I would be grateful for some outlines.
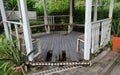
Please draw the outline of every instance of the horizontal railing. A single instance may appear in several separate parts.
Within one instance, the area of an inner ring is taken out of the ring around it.
[[[20,50],[27,52],[25,50],[25,43],[23,31],[22,23],[18,22],[10,21],[4,21],[4,23],[6,23],[8,25],[9,35],[11,41],[14,41],[12,36],[15,36],[17,40],[15,40],[17,44],[16,45],[19,49]],[[35,39],[32,38],[32,41],[33,47],[35,51],[34,53],[33,51],[33,58],[35,58],[39,53],[40,55],[40,50],[38,49],[40,49],[38,45],[39,45],[39,40]],[[22,41],[19,40],[22,39]],[[22,45],[22,49],[21,47]],[[34,26],[33,25],[33,27],[34,27]]]
[[[21,25],[23,24],[19,22],[8,21],[4,21],[4,22],[12,24]]]
[[[4,24],[5,22],[8,26],[9,33],[9,37],[11,41],[14,41],[12,35],[16,35],[17,41],[17,45],[20,51],[20,41],[19,36],[18,27],[19,29],[21,25],[22,27],[22,23],[18,22],[10,21],[4,21]],[[14,32],[12,31],[15,30]]]

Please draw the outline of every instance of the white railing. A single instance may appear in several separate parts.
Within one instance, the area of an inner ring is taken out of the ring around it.
[[[101,39],[100,46],[103,47],[106,45],[107,45],[108,41],[110,41],[110,34],[111,30],[110,32],[111,28],[111,23],[110,25],[111,21],[110,19],[107,20],[103,21],[101,25]]]
[[[110,34],[111,28],[110,30],[111,25],[110,27],[111,19],[107,18],[109,19],[105,19],[94,22],[92,22],[92,38],[91,45],[92,43],[91,49],[91,53],[95,53],[97,51],[101,48],[105,46],[105,44],[106,46],[109,40],[110,42]]]
[[[55,23],[54,16],[48,16],[48,24],[54,24]]]
[[[97,49],[98,51],[99,45],[99,40],[100,42],[99,38],[100,40],[99,34],[100,36],[100,22],[96,22],[98,23],[93,23],[92,26],[92,41],[91,39],[92,45],[91,52],[94,53]]]
[[[51,16],[47,16],[48,24],[55,24],[55,19],[58,18],[67,18],[65,17],[69,18],[69,15],[49,15]],[[44,16],[38,16],[38,19],[42,20],[43,22],[44,20]]]
[[[22,28],[22,23],[18,22],[10,21],[5,21],[3,22],[7,23],[9,32],[9,37],[11,41],[14,41],[12,35],[16,37],[17,41],[15,39],[16,43],[16,45],[20,51],[21,50],[21,44],[24,44],[23,45],[22,47],[25,47],[24,41],[25,43],[24,38],[24,36],[23,31],[21,31],[23,27]],[[34,58],[39,54],[41,53],[40,49],[41,49],[39,45],[40,45],[39,42],[40,44],[39,40],[35,39],[34,40],[33,42],[32,40],[33,47],[35,51],[33,54],[33,58]],[[21,43],[20,39],[20,38],[24,39],[21,41],[23,42]]]
[[[20,51],[20,42],[18,30],[18,25],[19,27],[22,26],[22,23],[18,22],[9,21],[5,21],[5,23],[7,23],[9,31],[10,36],[9,34],[9,36],[11,41],[13,41],[13,39],[12,35],[15,34],[17,39],[17,45]],[[14,28],[15,32],[15,33],[12,32],[12,28]]]

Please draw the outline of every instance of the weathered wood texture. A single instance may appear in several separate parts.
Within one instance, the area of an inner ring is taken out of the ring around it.
[[[41,52],[43,53],[41,53],[43,57],[44,60],[44,62],[47,56],[47,52],[51,50],[53,51],[52,53],[52,57],[51,61],[53,62],[57,61],[57,57],[62,55],[62,51],[65,51],[66,53],[66,58],[70,60],[68,61],[79,61],[80,59],[80,55],[77,51],[77,39],[80,34],[81,36],[81,33],[77,32],[73,32],[69,34],[68,34],[66,30],[66,32],[64,31],[60,31],[62,32],[56,31],[58,32],[51,32],[51,34],[44,34],[40,35],[39,33],[39,35],[35,35],[34,38],[36,38],[40,40],[41,45],[40,49],[41,47]]]

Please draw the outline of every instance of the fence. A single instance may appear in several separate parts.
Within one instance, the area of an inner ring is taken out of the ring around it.
[[[95,53],[97,51],[101,48],[105,46],[105,44],[106,46],[109,40],[110,42],[110,37],[111,27],[110,29],[111,25],[110,22],[111,24],[111,19],[107,18],[109,19],[105,19],[94,22],[92,22],[92,39],[91,43],[92,43],[91,49],[91,53]]]

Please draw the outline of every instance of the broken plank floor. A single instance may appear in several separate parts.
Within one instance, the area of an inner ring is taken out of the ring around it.
[[[66,59],[69,61],[79,61],[80,59],[80,54],[77,53],[77,40],[78,36],[82,35],[82,33],[78,32],[72,32],[68,34],[67,31],[54,31],[56,32],[52,32],[49,34],[41,34],[43,33],[35,35],[34,38],[40,39],[39,40],[39,46],[41,47],[39,47],[42,53],[41,53],[44,60],[45,62],[47,57],[47,52],[51,50],[52,52],[51,62],[55,62],[57,61],[57,57],[62,56],[62,52],[65,51],[66,55]]]

